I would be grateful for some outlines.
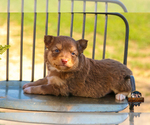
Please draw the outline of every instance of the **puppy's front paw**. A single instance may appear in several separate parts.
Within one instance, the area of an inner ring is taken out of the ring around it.
[[[24,84],[22,88],[24,89],[28,87],[29,87],[28,84],[29,83],[25,84]]]
[[[117,94],[115,98],[116,98],[116,100],[122,101],[123,100],[127,97],[126,96],[122,94]]]
[[[28,87],[23,90],[25,92],[23,93],[31,94],[31,87]]]

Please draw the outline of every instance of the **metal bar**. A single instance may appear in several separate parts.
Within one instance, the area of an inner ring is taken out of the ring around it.
[[[60,32],[60,22],[61,14],[60,10],[61,0],[58,0],[58,25],[57,32],[57,36],[59,36]]]
[[[85,31],[85,25],[86,15],[85,10],[86,12],[86,1],[84,0],[83,7],[83,24],[82,35],[82,39],[84,39]]]
[[[85,0],[88,1],[92,1],[103,2],[107,2],[117,4],[121,7],[122,7],[122,8],[124,12],[128,12],[126,7],[125,6],[121,1],[117,0]],[[85,1],[83,0],[73,0],[76,1]]]
[[[34,0],[34,21],[33,34],[33,49],[32,62],[32,74],[31,81],[34,81],[34,71],[35,57],[35,46],[36,32],[36,21],[37,11],[36,13],[37,0]]]
[[[23,67],[22,69],[23,63],[23,31],[24,17],[24,11],[23,13],[24,9],[24,0],[22,0],[21,11],[21,38],[20,51],[20,81],[22,81],[22,74],[23,70],[22,72]]]
[[[128,46],[129,32],[129,26],[128,22],[125,17],[121,19],[125,20],[124,21],[126,25],[126,29],[125,38],[125,44],[124,55],[124,59],[123,64],[127,65],[127,60],[128,50]]]
[[[97,12],[97,14],[101,14],[114,15],[119,17],[124,21],[126,29],[125,27],[126,31],[125,32],[125,44],[124,53],[124,57],[123,64],[127,65],[127,60],[128,50],[128,46],[129,32],[129,24],[127,20],[122,14],[118,13],[110,13],[106,12],[108,13],[103,13]],[[86,12],[86,14],[96,14],[93,12]],[[80,13],[80,14],[85,12],[77,12],[75,13]]]
[[[8,94],[8,86],[9,88],[8,83],[10,82],[6,82],[5,86],[6,84],[5,95],[6,97]]]
[[[108,20],[108,16],[106,13],[105,18],[105,26],[104,33],[104,37],[103,50],[103,59],[105,59],[105,54],[106,48],[106,44],[107,30],[107,24]],[[108,7],[108,3],[106,1],[105,12],[107,13]]]
[[[20,81],[19,88],[18,99],[21,99],[22,91],[22,85]]]
[[[46,17],[45,30],[45,35],[49,34],[48,33],[48,4],[49,0],[46,0]],[[44,78],[46,75],[46,63],[44,61]],[[46,49],[46,47],[44,47],[44,52]]]
[[[7,45],[9,45],[9,37],[10,23],[10,0],[6,1],[8,2],[7,9]],[[9,79],[9,49],[7,49],[7,53],[6,57],[7,55],[6,59],[7,57],[6,64],[6,81],[10,80]]]
[[[95,17],[94,30],[94,35],[93,44],[93,48],[92,59],[94,59],[95,55],[95,49],[96,41],[96,37],[97,23],[97,13],[96,15],[97,9],[97,0],[95,3]]]
[[[74,15],[73,11],[74,5],[74,0],[72,0],[71,3],[71,24],[70,33],[70,37],[72,37],[73,29],[73,25]]]
[[[46,17],[45,30],[45,35],[49,34],[48,33],[48,4],[49,0],[46,0]]]

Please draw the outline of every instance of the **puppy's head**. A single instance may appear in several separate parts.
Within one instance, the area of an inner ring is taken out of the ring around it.
[[[83,50],[87,47],[87,40],[81,39],[77,41],[76,42],[73,38],[65,36],[60,36],[56,37],[48,35],[46,35],[45,37],[44,35],[44,40],[46,48],[48,48],[45,55],[46,55],[46,59],[52,68],[58,71],[62,71],[64,72],[74,70],[78,67],[79,61],[79,57],[82,52],[83,54]]]

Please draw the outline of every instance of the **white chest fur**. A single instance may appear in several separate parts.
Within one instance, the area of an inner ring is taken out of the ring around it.
[[[62,79],[57,76],[52,76],[50,71],[48,71],[48,77],[47,75],[48,84],[55,84],[60,86],[64,84],[65,84],[65,80]]]

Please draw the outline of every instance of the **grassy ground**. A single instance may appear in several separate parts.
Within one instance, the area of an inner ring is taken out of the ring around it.
[[[150,4],[150,1],[148,0],[129,0],[120,0],[126,7],[129,13],[130,12],[150,12],[149,8]],[[21,0],[10,0],[10,11],[15,12],[20,12],[21,10]],[[24,0],[24,11],[27,12],[33,12],[34,10],[34,0]],[[66,12],[67,12],[71,10],[71,0],[61,0],[61,11]],[[51,12],[57,12],[58,8],[57,9],[58,3],[58,1],[56,0],[49,0],[49,7],[48,11]],[[112,3],[108,3],[108,11],[119,12],[123,12],[123,9],[119,6],[116,4]],[[46,0],[36,0],[37,2],[37,11],[40,12],[45,12],[46,2]],[[74,4],[74,11],[82,11],[83,9],[83,1],[75,1]],[[0,12],[7,12],[7,1],[5,0],[0,0]],[[95,10],[94,8],[95,4],[94,2],[90,2],[93,0],[89,1],[87,1],[86,8],[87,11],[91,11],[90,12]],[[98,3],[98,11],[105,11],[105,3],[99,2]]]
[[[150,35],[150,13],[122,13],[127,19],[129,23],[130,29],[129,43],[128,62],[128,67],[132,70],[134,75],[136,79],[137,87],[149,101],[150,93],[150,88],[149,84],[150,78]],[[110,58],[115,59],[123,63],[124,41],[125,27],[123,21],[119,18],[115,16],[108,16],[108,28],[107,41],[106,54],[106,58]],[[11,44],[10,53],[10,79],[19,79],[19,69],[20,35],[21,13],[15,12],[10,14],[10,46]],[[31,60],[32,56],[33,34],[33,26],[34,14],[30,12],[33,11],[34,6],[26,6],[25,8],[27,12],[24,15],[24,30],[23,37],[24,35],[23,44],[23,55],[24,53],[23,60],[24,60],[23,65],[23,79],[27,79],[30,80],[31,70],[30,72],[32,62]],[[37,13],[36,43],[36,47],[35,54],[36,52],[35,63],[36,61],[35,73],[36,79],[37,79],[43,76],[43,70],[42,72],[43,64],[43,58],[44,48],[43,37],[45,33],[45,14],[41,11],[45,11],[44,6],[40,6],[40,1],[38,0],[38,7],[39,13]],[[102,53],[104,29],[105,16],[101,15],[98,15],[97,29],[96,46],[96,52],[95,59],[102,59]],[[92,57],[93,34],[94,26],[94,21],[95,15],[87,15],[86,19],[85,38],[89,40],[88,47],[84,53],[87,57]],[[2,12],[0,15],[0,44],[5,45],[7,40],[6,41],[7,31],[7,14]],[[83,16],[80,14],[75,14],[74,17],[73,38],[78,39],[82,38],[82,28]],[[64,12],[61,16],[61,22],[60,35],[70,35],[70,25],[71,21],[70,19],[71,15]],[[57,35],[57,21],[58,13],[49,13],[48,34]],[[5,59],[6,57],[4,53],[0,62],[0,70],[4,73],[0,75],[0,80],[5,79]],[[35,1],[31,0],[26,0],[26,4],[30,5]],[[90,8],[95,5],[93,3],[88,7],[88,11],[92,11],[94,9]],[[15,8],[12,3],[11,10],[19,11],[19,9]],[[57,11],[57,8],[52,9],[48,10],[50,11]],[[77,2],[75,5],[75,9],[77,9]],[[58,4],[55,0],[53,4]],[[37,69],[41,69],[40,73]],[[51,8],[53,8],[54,7],[50,4]],[[64,11],[67,11],[67,9],[64,8]],[[4,11],[6,9],[2,7]],[[61,4],[65,4],[65,2]],[[101,6],[100,4],[97,6]]]

